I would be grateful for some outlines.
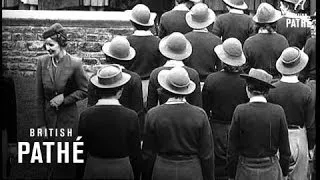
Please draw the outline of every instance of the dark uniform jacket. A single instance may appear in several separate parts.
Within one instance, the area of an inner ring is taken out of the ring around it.
[[[164,65],[165,61],[162,57],[158,48],[160,40],[158,37],[152,35],[144,36],[138,36],[133,34],[133,35],[128,36],[127,38],[131,46],[135,49],[136,53],[136,55],[132,61],[132,63],[128,70],[135,72],[140,76],[142,80],[149,79],[152,70],[158,67]]]
[[[286,118],[288,126],[294,125],[296,126],[305,127],[307,131],[308,146],[310,150],[314,147],[315,143],[316,132],[315,125],[315,99],[313,99],[311,89],[310,87],[300,82],[295,83],[291,83],[279,81],[273,85],[277,87],[269,91],[268,100],[273,103],[278,104],[282,106],[286,114]]]
[[[263,69],[270,74],[275,78],[280,78],[281,74],[277,71],[276,66],[276,61],[280,56],[283,50],[289,47],[288,41],[284,36],[277,33],[259,33],[255,35],[248,38],[244,43],[243,47],[243,51],[246,57],[245,73],[248,73],[251,68]]]
[[[166,36],[171,34],[173,32],[179,32],[183,34],[185,34],[193,30],[192,29],[192,28],[188,26],[188,25],[185,18],[186,15],[189,11],[187,7],[186,6],[183,8],[179,9],[175,9],[176,7],[174,9],[167,12],[162,15],[160,19],[159,30],[159,38],[161,38],[161,39]]]
[[[210,180],[214,179],[214,150],[212,133],[208,119],[203,109],[189,104],[190,103],[169,104],[165,103],[148,111],[146,118],[145,135],[143,139],[143,146],[142,151],[145,164],[143,175],[143,179],[147,180],[151,179],[152,169],[156,155],[163,156],[195,156],[200,159],[203,178],[205,180]]]
[[[185,65],[194,69],[199,73],[200,81],[204,82],[206,78],[209,74],[217,71],[221,69],[221,62],[214,51],[213,50],[216,46],[222,43],[221,39],[215,35],[209,32],[201,31],[197,30],[193,30],[193,31],[186,34],[185,35],[185,36],[189,41],[193,47],[191,56],[184,61]]]
[[[284,16],[279,20],[277,22],[277,33],[281,34],[287,38],[290,48],[291,46],[295,46],[301,49],[302,49],[305,44],[307,40],[311,35],[310,27],[308,25],[308,21],[305,19],[297,17],[288,17]]]
[[[251,17],[245,14],[234,13],[232,12],[228,12],[217,17],[217,19],[213,26],[212,33],[217,35],[218,37],[222,37],[222,41],[223,41],[231,37],[236,38],[243,44],[246,39],[253,34],[253,22]]]
[[[241,156],[252,158],[261,158],[275,156],[279,149],[280,158],[279,160],[283,176],[288,175],[289,163],[289,159],[291,154],[288,137],[288,131],[284,109],[280,105],[264,102],[249,102],[249,103],[238,105],[234,112],[232,122],[229,133],[229,139],[227,156],[228,168],[228,173],[229,177],[234,178],[236,174],[236,169],[238,161],[238,157]]]

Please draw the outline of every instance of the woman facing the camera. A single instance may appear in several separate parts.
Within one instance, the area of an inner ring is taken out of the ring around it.
[[[79,116],[76,102],[87,97],[87,91],[88,79],[82,67],[82,63],[80,59],[72,56],[67,53],[65,48],[67,45],[67,38],[65,30],[60,23],[55,23],[43,33],[44,43],[43,47],[49,52],[49,55],[45,55],[39,58],[37,65],[36,78],[36,87],[37,113],[38,117],[35,125],[43,131],[50,128],[61,130],[62,129],[72,129],[72,135],[75,136],[77,127],[78,116]],[[74,176],[75,170],[70,163],[66,164],[60,163],[59,167],[56,161],[56,148],[52,148],[51,157],[52,162],[49,167],[48,176],[51,178],[55,178],[62,177],[66,178]],[[46,138],[50,141],[69,141],[74,138],[47,136]],[[72,162],[70,158],[68,162]]]

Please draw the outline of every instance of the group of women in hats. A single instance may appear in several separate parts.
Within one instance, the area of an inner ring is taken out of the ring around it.
[[[78,130],[77,135],[83,138],[85,163],[78,165],[76,173],[69,169],[56,166],[50,168],[50,177],[68,174],[72,177],[88,179],[193,179],[235,179],[242,180],[267,179],[303,179],[307,177],[309,153],[315,147],[315,90],[315,86],[308,85],[298,80],[299,72],[305,71],[304,77],[310,81],[316,81],[312,75],[314,63],[312,46],[302,50],[297,47],[290,47],[286,37],[276,32],[276,22],[283,16],[269,3],[261,3],[252,21],[247,23],[247,28],[234,26],[240,34],[226,32],[234,32],[230,25],[226,25],[222,19],[228,19],[232,22],[238,19],[248,22],[248,17],[241,12],[247,6],[243,0],[224,0],[230,11],[228,16],[223,15],[216,17],[206,4],[199,2],[184,14],[183,21],[178,23],[181,12],[188,7],[182,1],[173,12],[163,15],[164,19],[160,20],[167,34],[161,39],[150,32],[155,17],[145,5],[139,4],[127,13],[134,28],[134,33],[127,37],[116,37],[105,43],[102,49],[107,61],[97,68],[89,78],[81,67],[81,60],[67,53],[65,49],[67,45],[67,33],[59,23],[53,25],[42,34],[45,40],[44,47],[50,53],[39,59],[37,69],[37,100],[39,108],[39,117],[37,122],[38,128],[73,128]],[[88,107],[78,116],[76,102],[88,96]],[[187,32],[176,32],[174,25],[184,24],[190,28]],[[214,34],[208,30],[211,25],[219,34]],[[254,24],[258,27],[256,32],[250,30]],[[215,21],[219,22],[219,26],[215,25]],[[175,17],[174,24],[170,23]]]

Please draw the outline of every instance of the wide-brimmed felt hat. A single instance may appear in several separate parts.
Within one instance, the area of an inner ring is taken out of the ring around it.
[[[265,71],[261,69],[250,68],[249,74],[240,74],[240,77],[244,78],[247,82],[251,83],[255,83],[266,87],[269,88],[274,88],[276,87],[271,84],[273,77],[273,76],[269,74]]]
[[[107,42],[103,45],[102,50],[105,54],[116,59],[121,60],[131,60],[135,57],[136,53],[134,49],[134,48],[131,47],[129,42],[126,38],[121,36],[118,36],[111,40],[111,42]]]
[[[191,43],[187,40],[183,34],[179,32],[174,32],[169,35],[161,39],[160,43],[159,44],[159,49],[162,55],[163,55],[168,58],[175,60],[183,60],[187,58],[191,55],[192,51],[192,47]]]
[[[127,10],[126,13],[128,13],[129,17],[130,20],[139,25],[144,26],[153,26],[154,24],[154,20],[156,17],[156,13],[151,13],[149,8],[146,5],[142,4],[136,4],[138,5],[134,6],[132,10]]]
[[[304,69],[308,62],[309,56],[297,47],[289,47],[284,50],[279,58],[276,63],[276,67],[278,71],[282,74],[291,75],[291,74],[295,74],[299,72]]]
[[[166,90],[175,94],[186,95],[190,94],[195,90],[196,86],[194,82],[190,80],[188,73],[183,67],[175,67],[169,70],[161,70],[158,75],[158,79],[157,77],[159,83],[162,88],[166,89]]]
[[[242,45],[240,41],[238,39],[234,38],[228,38],[222,43],[224,44],[217,45],[214,49],[215,53],[216,53],[220,60],[226,64],[233,66],[239,66],[243,65],[246,61],[245,55],[244,54],[242,50]]]
[[[65,38],[66,40],[67,36],[64,28],[60,23],[56,23],[52,25],[47,29],[43,32],[42,36],[45,40],[46,39],[52,36],[59,34]]]
[[[254,22],[259,23],[272,23],[277,21],[282,17],[281,12],[281,11],[276,10],[273,6],[267,3],[261,3],[258,8],[256,13],[254,17],[252,18]]]
[[[94,85],[99,88],[114,88],[122,86],[128,82],[130,79],[131,77],[132,76],[124,72],[122,72],[122,68],[119,65],[115,64],[107,64],[109,65],[105,65],[96,72],[98,73],[89,80],[94,84],[92,85]]]
[[[213,10],[209,9],[207,5],[203,3],[198,3],[192,7],[190,11],[186,14],[186,21],[189,26],[194,29],[201,29],[205,28],[210,25],[216,20],[216,16]]]
[[[243,1],[245,0],[224,0],[222,1],[228,5],[228,6],[238,9],[244,10],[248,8],[247,4]]]

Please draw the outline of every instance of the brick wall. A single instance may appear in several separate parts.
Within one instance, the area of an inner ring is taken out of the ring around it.
[[[133,29],[125,12],[101,12],[79,11],[33,11],[11,10],[2,10],[2,62],[5,74],[20,74],[26,76],[32,76],[35,74],[37,59],[37,57],[48,53],[42,48],[43,42],[42,34],[46,28],[56,22],[61,23],[66,29],[69,41],[66,50],[72,55],[82,58],[85,70],[90,64],[94,64],[98,61],[103,62],[104,55],[101,51],[101,48],[104,43],[110,41],[114,36],[121,35],[126,36],[132,33]]]

